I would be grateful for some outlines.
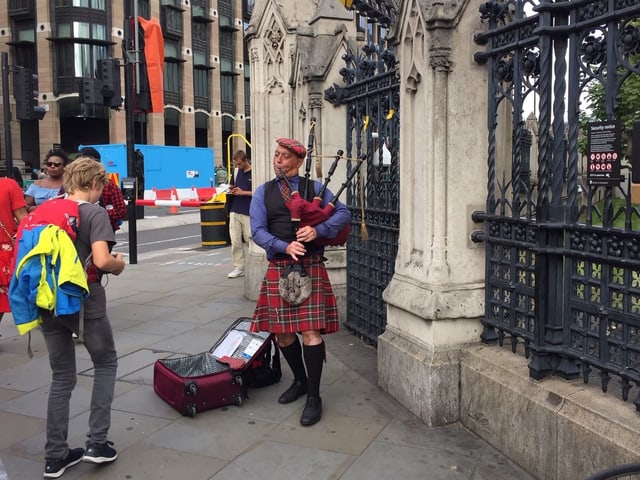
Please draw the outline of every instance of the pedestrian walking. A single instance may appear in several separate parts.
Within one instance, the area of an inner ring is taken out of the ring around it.
[[[231,202],[229,220],[229,231],[231,243],[231,247],[232,261],[234,269],[228,275],[229,278],[236,278],[244,275],[245,252],[244,251],[245,245],[251,241],[250,208],[252,196],[252,180],[251,165],[244,150],[238,150],[233,156],[234,170],[231,179],[230,187],[227,193],[227,202]]]

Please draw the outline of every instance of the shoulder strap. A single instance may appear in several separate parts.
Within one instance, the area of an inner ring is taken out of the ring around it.
[[[36,226],[40,226],[50,224],[56,225],[68,233],[73,240],[75,239],[79,223],[79,205],[76,201],[65,198],[55,198],[42,203],[25,217],[20,224],[18,238],[20,238],[23,230],[29,230]]]

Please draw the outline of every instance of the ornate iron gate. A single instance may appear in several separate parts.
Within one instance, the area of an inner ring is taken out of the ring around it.
[[[346,155],[350,158],[367,157],[366,168],[362,170],[359,179],[350,185],[347,191],[347,205],[351,210],[354,223],[347,246],[347,314],[346,327],[373,344],[377,344],[377,337],[384,331],[386,323],[386,304],[382,299],[382,292],[393,276],[399,233],[399,161],[398,156],[399,134],[399,81],[394,53],[390,50],[382,51],[376,44],[363,47],[361,56],[350,52],[344,58],[347,65],[341,70],[344,86],[335,85],[324,93],[326,100],[335,105],[346,105],[347,111],[346,126]]]
[[[523,342],[531,377],[539,379],[551,374],[588,381],[594,369],[600,376],[602,389],[606,391],[612,374],[621,380],[621,396],[626,400],[632,387],[636,392],[635,407],[640,411],[640,231],[640,211],[631,202],[629,172],[622,166],[625,177],[593,174],[616,163],[584,158],[580,122],[594,118],[596,111],[586,108],[588,96],[597,92],[606,121],[624,120],[620,103],[623,85],[640,73],[640,3],[636,0],[565,0],[489,1],[480,7],[481,18],[488,20],[488,32],[477,35],[476,42],[487,46],[486,51],[476,54],[476,60],[487,64],[489,84],[488,139],[488,192],[485,212],[475,212],[474,219],[485,222],[485,229],[474,238],[486,242],[486,308],[482,341],[503,343],[508,338],[515,353],[517,345]],[[539,118],[528,124],[522,113],[529,104],[539,108]],[[528,166],[531,144],[536,152]]]

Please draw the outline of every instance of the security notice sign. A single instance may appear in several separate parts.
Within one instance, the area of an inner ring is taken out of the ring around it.
[[[621,132],[620,121],[615,121],[597,122],[593,122],[588,125],[588,170],[587,179],[589,185],[606,186],[617,186],[621,184],[620,169],[620,163],[621,155],[620,151],[621,139],[620,140]]]

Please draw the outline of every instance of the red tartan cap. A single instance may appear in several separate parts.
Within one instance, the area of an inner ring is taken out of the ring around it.
[[[302,158],[306,156],[307,151],[304,145],[302,145],[299,141],[292,138],[277,138],[276,143],[281,146],[289,150],[293,153],[298,157]]]

